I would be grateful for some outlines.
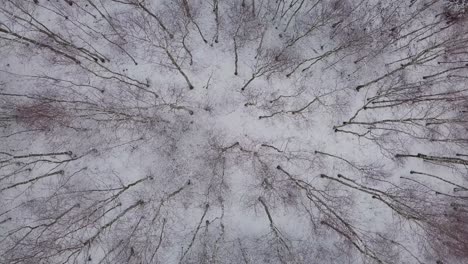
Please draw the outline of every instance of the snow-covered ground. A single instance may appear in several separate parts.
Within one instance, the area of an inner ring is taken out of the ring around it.
[[[0,13],[0,263],[329,263],[460,264],[468,262],[468,149],[468,90],[467,86],[468,10],[464,1],[434,0],[391,1],[373,0],[209,0],[151,0],[3,0]]]

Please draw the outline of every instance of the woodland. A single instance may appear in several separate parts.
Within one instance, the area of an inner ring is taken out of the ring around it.
[[[2,0],[0,4],[0,264],[173,264],[464,264],[468,263],[468,0]]]

